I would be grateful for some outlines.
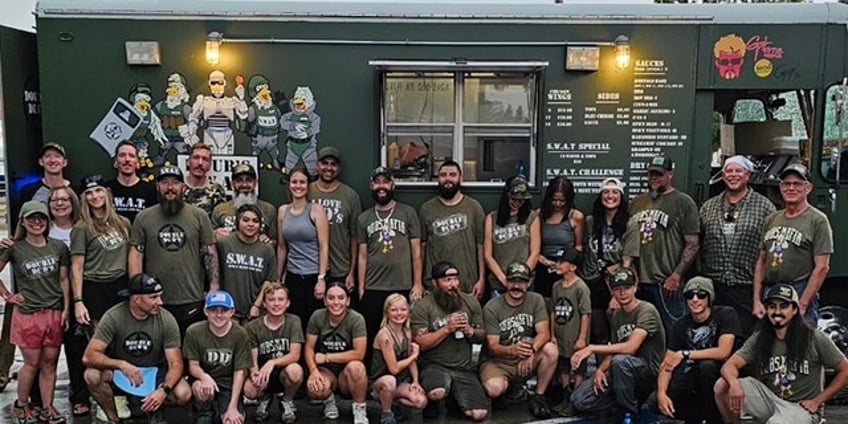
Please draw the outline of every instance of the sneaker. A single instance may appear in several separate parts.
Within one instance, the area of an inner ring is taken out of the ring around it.
[[[528,406],[531,413],[535,418],[540,419],[547,419],[551,417],[551,412],[543,396],[535,393],[529,396]]]
[[[559,404],[555,406],[552,410],[558,413],[559,416],[564,417],[572,417],[577,415],[577,411],[571,403],[569,398],[565,397]]]
[[[195,419],[194,424],[214,424],[216,420],[215,412],[211,404],[209,404],[203,409],[195,409]]]
[[[336,402],[334,394],[331,393],[329,397],[324,401],[324,405],[323,414],[324,418],[330,420],[335,420],[339,418],[339,411]]]
[[[295,405],[293,400],[288,400],[284,398],[280,401],[281,418],[282,422],[286,424],[290,424],[295,422],[297,417],[296,416],[297,409]]]
[[[367,416],[367,407],[366,403],[359,403],[355,402],[352,404],[352,408],[354,420],[354,424],[370,424]],[[392,413],[392,417],[394,420],[394,416]]]
[[[164,418],[164,414],[161,407],[148,415],[148,419],[147,424],[167,424],[167,420]]]
[[[251,399],[246,396],[243,396],[243,405],[246,406],[258,406],[262,399]]]
[[[397,424],[397,420],[394,413],[392,412],[383,412],[381,416],[380,423],[381,424]]]
[[[132,413],[130,409],[128,400],[126,396],[116,396],[114,399],[116,409],[119,419],[127,419],[131,417]]]
[[[95,411],[95,419],[99,422],[104,423],[109,421],[109,420],[105,412],[101,406],[96,402],[93,403],[93,404]]]
[[[506,399],[506,395],[502,395],[492,399],[491,404],[492,402],[492,409],[498,411],[502,411],[507,410],[509,406],[507,401]]]
[[[258,400],[257,405],[258,405],[255,412],[255,422],[261,422],[266,421],[270,416],[269,408],[272,400],[270,396],[263,396]]]

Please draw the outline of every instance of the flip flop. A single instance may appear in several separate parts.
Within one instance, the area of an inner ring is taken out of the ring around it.
[[[90,411],[90,405],[89,405],[85,403],[75,403],[73,406],[72,412],[73,416],[78,417],[86,416],[89,415]]]

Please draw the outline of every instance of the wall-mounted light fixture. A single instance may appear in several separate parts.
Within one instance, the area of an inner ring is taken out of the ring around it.
[[[126,64],[131,65],[160,65],[161,63],[159,43],[155,41],[126,41],[125,44]]]
[[[206,41],[206,60],[209,65],[212,66],[218,65],[220,61],[220,47],[223,41],[223,34],[217,31],[213,31],[208,34]]]
[[[624,35],[619,35],[614,41],[610,42],[606,41],[586,42],[566,42],[566,70],[573,71],[598,71],[600,63],[600,48],[607,46],[614,47],[615,53],[616,65],[618,69],[625,69],[629,67],[630,57],[630,41],[628,37]]]

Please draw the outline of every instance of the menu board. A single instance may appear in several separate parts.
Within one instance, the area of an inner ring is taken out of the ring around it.
[[[628,195],[632,197],[646,190],[647,162],[657,154],[664,154],[676,161],[684,156],[692,130],[694,102],[694,64],[684,58],[670,60],[662,55],[647,54],[642,57],[634,57],[628,71],[598,71],[590,73],[566,72],[562,81],[546,87],[544,95],[542,141],[545,180],[564,174],[572,181],[578,194],[596,194],[601,181],[608,177],[616,177],[625,181]]]

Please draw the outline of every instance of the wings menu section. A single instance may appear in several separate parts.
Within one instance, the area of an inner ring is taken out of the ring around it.
[[[542,139],[543,159],[546,180],[558,175],[564,175],[574,182],[577,194],[595,194],[601,180],[610,176],[625,179],[630,197],[645,190],[647,160],[661,152],[673,158],[682,158],[692,130],[694,96],[693,65],[685,59],[674,60],[658,57],[633,59],[630,70],[617,72],[612,79],[608,73],[602,77],[602,73],[566,73],[564,82],[547,88],[544,94]]]

